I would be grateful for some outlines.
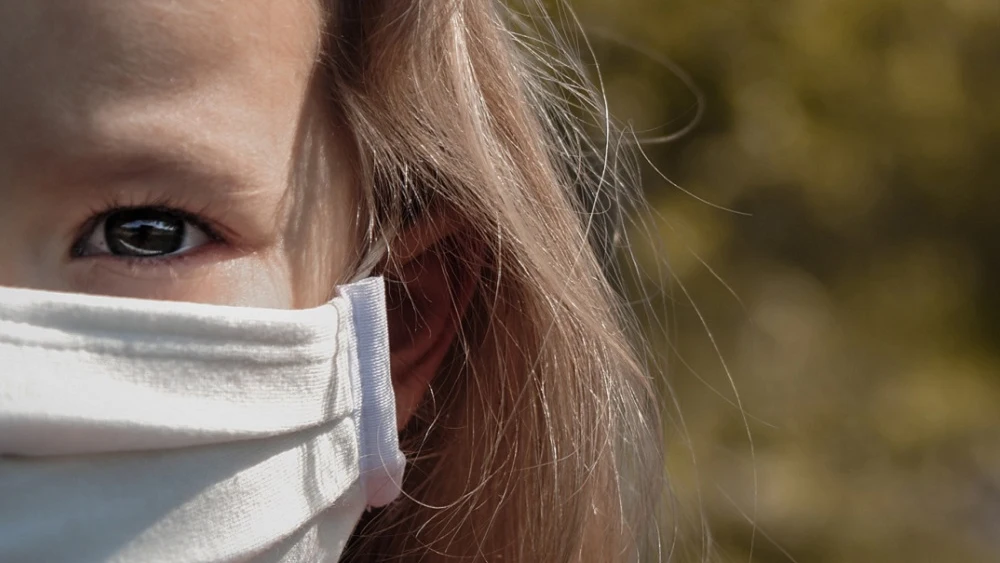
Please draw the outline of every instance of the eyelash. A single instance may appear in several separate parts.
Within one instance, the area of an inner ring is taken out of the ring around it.
[[[135,209],[152,209],[164,211],[177,215],[181,219],[201,230],[210,238],[211,244],[207,246],[228,242],[227,237],[221,233],[225,231],[213,221],[204,216],[208,214],[206,207],[200,207],[195,211],[189,211],[193,206],[187,202],[169,197],[162,197],[145,201],[135,200],[126,200],[115,197],[105,201],[99,206],[91,207],[87,218],[77,230],[71,248],[70,255],[71,259],[88,258],[84,253],[88,237],[101,222],[116,212]],[[198,256],[203,249],[199,248],[189,252],[173,255],[149,257],[127,256],[109,256],[114,260],[128,267],[172,266]],[[106,254],[95,258],[110,258]]]

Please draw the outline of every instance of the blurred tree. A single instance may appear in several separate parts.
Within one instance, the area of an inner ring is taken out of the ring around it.
[[[704,94],[704,121],[677,142],[646,145],[645,152],[665,178],[644,167],[644,188],[654,209],[634,238],[640,265],[664,286],[653,306],[672,329],[652,342],[669,367],[665,375],[678,405],[668,429],[669,467],[682,516],[677,560],[840,563],[871,562],[1000,562],[1000,294],[992,284],[1000,270],[1000,2],[994,0],[572,0],[597,53],[614,115],[632,124],[642,138],[666,135],[694,117],[698,99],[667,63],[677,63]]]

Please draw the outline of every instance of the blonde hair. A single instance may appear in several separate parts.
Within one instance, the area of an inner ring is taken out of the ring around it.
[[[614,152],[595,144],[581,117],[597,115],[598,133],[607,123],[597,96],[571,58],[551,54],[563,50],[539,4],[525,1],[518,16],[486,0],[330,0],[322,85],[355,140],[367,250],[360,267],[382,260],[394,234],[431,207],[460,222],[460,234],[445,250],[460,264],[480,271],[477,291],[461,322],[460,334],[425,403],[403,435],[410,463],[404,485],[405,497],[366,517],[356,531],[346,561],[414,561],[603,562],[638,559],[651,522],[650,507],[662,489],[661,432],[652,385],[629,341],[626,311],[607,276],[611,262],[601,263],[622,218],[613,210],[635,197],[617,169]]]

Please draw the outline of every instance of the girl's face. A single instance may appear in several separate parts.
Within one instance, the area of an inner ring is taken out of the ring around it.
[[[353,248],[354,185],[343,140],[310,85],[321,37],[320,12],[312,0],[0,0],[0,285],[134,297],[287,308],[316,305],[329,297],[330,289],[343,274]]]

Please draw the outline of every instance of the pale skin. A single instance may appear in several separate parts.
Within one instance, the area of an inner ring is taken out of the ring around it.
[[[319,305],[332,295],[332,286],[343,280],[355,247],[356,181],[351,172],[348,135],[336,128],[318,103],[311,82],[320,44],[321,26],[319,7],[306,0],[0,0],[0,241],[0,285],[107,295],[261,307],[298,308]],[[400,425],[404,424],[425,390],[428,377],[411,378],[394,368]],[[296,172],[304,158],[320,158],[317,176],[303,179]],[[319,156],[301,154],[302,139],[309,134],[321,138]]]

